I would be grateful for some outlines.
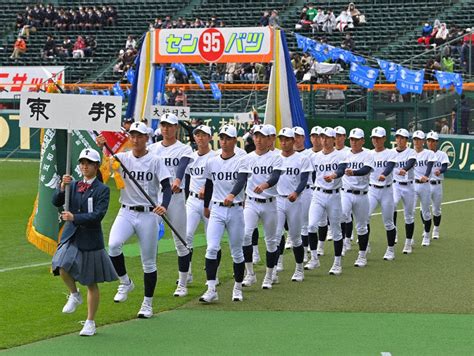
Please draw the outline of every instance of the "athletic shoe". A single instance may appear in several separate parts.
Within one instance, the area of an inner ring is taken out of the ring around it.
[[[152,305],[144,301],[142,304],[140,309],[138,313],[137,314],[138,318],[146,318],[144,319],[151,318],[153,315],[153,310]]]
[[[439,229],[438,227],[434,227],[433,229],[432,236],[433,239],[439,239]]]
[[[293,247],[291,241],[291,239],[287,239],[285,245],[285,249],[291,249]]]
[[[214,290],[208,289],[200,298],[199,300],[200,302],[209,303],[213,302],[218,300],[218,294],[216,290]]]
[[[257,282],[257,279],[255,274],[256,273],[252,274],[247,273],[242,283],[243,286],[247,287],[251,286]]]
[[[193,277],[192,273],[188,273],[187,278],[187,279],[186,283],[187,285],[192,283],[193,281]],[[177,286],[179,283],[179,279],[177,279],[176,282]]]
[[[395,259],[395,253],[388,248],[387,249],[383,257],[384,260],[391,261]]]
[[[268,275],[265,275],[262,285],[262,289],[272,289],[272,278],[267,276]]]
[[[187,295],[188,294],[188,290],[187,287],[183,286],[178,284],[178,285],[173,295],[176,297],[183,297]]]
[[[115,296],[114,297],[114,302],[119,303],[119,302],[123,302],[127,300],[128,294],[129,292],[133,291],[134,287],[135,287],[133,282],[131,279],[129,284],[119,284],[118,290]]]
[[[278,260],[277,266],[276,267],[276,271],[279,272],[283,271],[284,270],[283,261],[283,256],[280,256]]]
[[[260,255],[258,249],[255,249],[253,252],[252,259],[252,263],[255,264],[259,263],[261,260]]]
[[[64,306],[62,310],[63,313],[73,313],[79,305],[83,303],[83,299],[78,289],[78,292],[74,294],[70,293],[67,297],[67,302]]]
[[[428,234],[424,237],[423,237],[422,241],[421,246],[426,246],[426,247],[430,245],[430,238]]]
[[[79,334],[81,336],[92,336],[96,333],[96,329],[95,322],[92,320],[86,320],[85,322],[81,322],[82,325],[83,323],[83,327]]]
[[[355,267],[365,267],[367,264],[367,259],[364,257],[359,256],[356,260],[354,264]]]
[[[303,262],[304,263],[308,262],[308,256],[306,251],[304,251],[304,255]]]
[[[243,301],[243,296],[242,289],[234,287],[233,290],[232,297],[232,301]]]
[[[302,282],[304,279],[304,272],[300,270],[296,269],[291,279],[292,281],[297,282]]]
[[[331,268],[329,272],[330,275],[341,275],[342,273],[342,266],[338,264],[334,263]]]
[[[319,241],[318,244],[317,249],[316,251],[318,255],[319,256],[323,256],[324,254],[324,245],[320,244],[319,245]]]
[[[320,263],[319,259],[314,259],[312,258],[304,267],[305,270],[312,270],[320,267]]]
[[[411,244],[410,239],[407,239],[404,246],[403,251],[404,254],[411,254],[412,252],[412,242]]]
[[[332,232],[329,228],[328,230],[327,235],[327,240],[329,241],[333,240],[333,237]]]

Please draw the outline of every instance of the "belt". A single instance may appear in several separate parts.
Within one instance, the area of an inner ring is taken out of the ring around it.
[[[153,211],[153,207],[145,206],[129,206],[122,204],[122,208],[123,208],[134,211],[141,212],[149,212]]]
[[[390,184],[383,186],[373,184],[369,184],[370,187],[373,187],[379,189],[387,188],[391,186],[391,184]]]
[[[412,181],[406,182],[394,181],[400,185],[405,185],[405,186],[413,183]]]
[[[415,183],[419,184],[423,184],[428,182],[422,182],[421,180],[417,179],[415,179]]]
[[[368,193],[367,191],[355,190],[346,189],[342,188],[342,190],[348,193],[351,193],[355,195],[364,195]]]
[[[320,188],[321,187],[315,187],[314,189],[318,190],[316,191],[321,191],[328,194],[337,193],[339,192],[339,189],[328,190]]]
[[[191,191],[190,190],[189,195],[197,198],[201,200],[204,200],[199,197],[199,194],[195,193]]]
[[[243,206],[243,202],[233,203],[230,205],[224,205],[224,203],[222,202],[212,202],[213,204],[218,205],[224,207],[230,207],[239,206]]]
[[[435,185],[442,184],[442,181],[441,180],[438,180],[434,181],[430,181],[431,186],[432,185]]]
[[[259,203],[263,203],[272,202],[273,200],[273,198],[262,199],[258,198],[248,197],[249,200],[252,200]]]

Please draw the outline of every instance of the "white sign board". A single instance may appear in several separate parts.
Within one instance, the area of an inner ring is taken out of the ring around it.
[[[11,99],[18,98],[21,92],[27,92],[36,89],[36,86],[44,83],[53,76],[56,81],[59,81],[64,84],[65,82],[65,77],[64,66],[47,66],[43,67],[37,66],[5,66],[0,68],[0,99]]]
[[[21,94],[20,109],[20,127],[52,128],[59,129],[91,130],[104,131],[120,131],[121,126],[122,98],[117,96],[82,95],[50,93],[25,92]]]
[[[150,119],[160,119],[162,115],[166,114],[167,113],[171,113],[177,116],[179,120],[190,120],[190,107],[180,106],[167,106],[153,105],[150,109]]]
[[[246,113],[235,113],[234,116],[234,120],[237,122],[242,123],[246,123],[250,121],[254,122],[254,118],[252,112],[248,112]]]

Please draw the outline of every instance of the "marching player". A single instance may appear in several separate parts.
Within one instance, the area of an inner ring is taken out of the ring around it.
[[[433,166],[436,161],[435,155],[433,151],[424,149],[425,139],[425,132],[418,130],[413,133],[413,143],[416,154],[416,161],[414,169],[415,192],[414,203],[414,210],[416,206],[418,199],[420,200],[422,221],[424,225],[424,232],[422,236],[422,246],[430,246],[431,215],[430,206],[431,194],[429,180]]]
[[[369,237],[367,226],[369,222],[369,200],[367,195],[369,186],[370,173],[374,168],[373,156],[371,151],[363,148],[365,142],[364,131],[359,128],[355,128],[350,131],[349,137],[351,148],[347,153],[344,162],[348,165],[345,170],[345,174],[342,178],[342,191],[341,200],[343,212],[343,220],[346,223],[345,228],[350,229],[351,213],[355,217],[359,248],[359,253],[354,265],[357,267],[365,267],[367,263],[366,253]],[[346,230],[344,241],[344,245],[343,249],[349,250],[351,245],[350,232]]]
[[[153,315],[152,302],[157,279],[157,268],[156,263],[158,226],[161,219],[158,215],[165,214],[171,198],[170,175],[169,171],[162,160],[154,156],[147,150],[148,132],[146,125],[140,122],[136,122],[131,125],[129,133],[132,146],[132,151],[117,153],[116,155],[131,174],[125,174],[121,167],[119,171],[125,182],[125,188],[120,191],[120,200],[121,208],[111,228],[109,239],[109,254],[115,269],[119,277],[120,284],[114,298],[114,302],[123,302],[127,299],[128,295],[134,288],[134,284],[127,274],[122,246],[133,234],[137,235],[140,244],[141,258],[144,274],[144,281],[145,297],[138,314],[138,318],[149,318]],[[139,190],[132,181],[132,176],[157,203],[159,197],[159,189],[160,183],[163,191],[161,202],[153,209],[148,201]],[[99,135],[96,140],[99,147],[104,147],[105,139]]]
[[[402,200],[404,208],[404,212],[406,239],[403,250],[404,254],[412,254],[412,241],[414,230],[414,185],[413,187],[414,173],[413,168],[416,161],[416,152],[407,146],[409,136],[409,132],[405,129],[402,128],[397,130],[395,134],[396,146],[394,150],[396,153],[396,165],[393,173],[394,185],[394,209],[396,208],[400,200]],[[395,210],[394,213],[394,223],[396,226],[397,211]]]
[[[446,153],[438,149],[439,136],[436,132],[432,131],[427,134],[427,147],[434,152],[436,160],[434,164],[430,180],[430,186],[433,220],[433,226],[432,239],[439,239],[439,228],[441,220],[441,206],[443,195],[443,190],[442,183],[444,179],[444,173],[447,171],[449,163],[449,159]]]
[[[371,137],[374,150],[372,151],[374,163],[374,168],[370,175],[369,194],[369,218],[379,204],[381,208],[382,217],[386,232],[388,246],[383,258],[386,260],[393,260],[395,256],[394,244],[395,246],[396,229],[393,220],[394,205],[393,198],[393,177],[392,172],[396,163],[396,153],[392,150],[385,148],[386,134],[386,130],[382,127],[376,127],[372,130]]]
[[[163,159],[164,163],[168,168],[171,175],[172,184],[171,188],[173,193],[167,213],[170,222],[177,230],[183,239],[186,235],[186,227],[187,225],[185,211],[185,193],[184,195],[185,182],[176,180],[176,175],[181,159],[189,163],[192,152],[191,147],[177,140],[178,126],[178,118],[175,114],[165,113],[160,120],[160,127],[163,138],[160,142],[154,143],[148,146],[148,150],[153,154]],[[186,248],[173,232],[172,233],[178,257],[178,271],[179,279],[178,284],[184,284],[182,280],[186,279],[187,283],[192,282],[192,275],[189,270],[192,255],[190,250]]]
[[[243,301],[242,284],[245,268],[243,250],[244,233],[242,228],[244,224],[243,204],[244,198],[243,190],[246,180],[246,174],[241,173],[242,169],[242,158],[244,154],[234,151],[237,140],[237,129],[231,125],[224,125],[219,132],[219,142],[223,152],[219,155],[209,158],[206,164],[204,172],[206,179],[205,188],[204,213],[209,219],[206,234],[207,239],[206,260],[207,291],[200,298],[200,302],[209,303],[218,300],[218,294],[216,290],[216,276],[219,263],[218,256],[220,249],[220,243],[225,229],[228,233],[230,249],[233,261],[234,277],[235,281],[233,290],[232,301]]]
[[[302,221],[301,211],[302,207],[301,194],[305,189],[312,169],[309,159],[301,153],[294,151],[294,131],[290,128],[282,128],[278,136],[282,150],[281,154],[282,158],[282,173],[278,182],[277,187],[278,196],[277,199],[277,211],[278,217],[277,232],[277,236],[281,236],[283,232],[284,226],[286,221],[288,225],[288,239],[291,240],[296,263],[296,268],[291,281],[303,282],[304,278],[303,262],[305,251],[300,237]]]
[[[262,289],[272,289],[273,268],[277,265],[278,255],[277,247],[279,242],[279,236],[276,235],[277,213],[276,195],[277,195],[276,187],[281,171],[281,167],[282,157],[269,150],[272,138],[270,138],[271,132],[267,125],[257,125],[254,129],[254,140],[256,147],[255,151],[245,156],[242,161],[243,165],[241,172],[247,174],[246,198],[244,211],[245,229],[244,245],[243,248],[245,261],[246,273],[243,283],[244,286],[250,286],[257,282],[253,267],[252,258],[253,249],[252,246],[252,235],[254,230],[258,225],[258,221],[261,219],[263,223],[266,247],[266,263],[267,267],[265,276],[262,283]]]

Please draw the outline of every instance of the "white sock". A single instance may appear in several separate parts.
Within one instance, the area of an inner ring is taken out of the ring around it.
[[[259,252],[258,245],[254,245],[252,246],[253,248],[253,253],[255,254],[259,254]]]
[[[311,250],[311,259],[316,260],[318,260],[318,255],[316,251]]]
[[[235,282],[234,285],[234,289],[237,289],[242,290],[242,282]]]
[[[268,268],[267,266],[266,271],[266,276],[264,277],[272,278],[273,274],[273,272],[274,268]]]
[[[351,244],[351,238],[345,238],[345,243],[347,244]]]
[[[338,265],[341,265],[341,256],[335,256],[334,259],[334,263]]]
[[[278,259],[278,264],[282,264],[283,262],[283,255],[280,255]]]
[[[394,246],[389,246],[388,249],[390,252],[394,252]]]
[[[144,301],[147,305],[151,306],[153,302],[153,297],[144,297]]]
[[[130,284],[131,281],[128,275],[129,274],[126,274],[122,276],[119,276],[119,280],[121,284],[128,284],[126,285]]]
[[[86,322],[87,324],[91,324],[95,325],[95,321],[93,320],[91,320],[87,319]]]
[[[71,293],[71,295],[76,297],[80,296],[80,294],[79,290],[75,291],[77,292]]]
[[[186,287],[187,286],[187,282],[188,272],[179,272],[179,285]]]
[[[245,262],[245,266],[246,268],[247,274],[254,275],[253,263],[251,262]]]
[[[324,248],[324,245],[325,241],[318,241],[318,248]]]
[[[192,264],[190,261],[189,267],[188,274],[192,274]]]
[[[216,287],[216,280],[209,280],[207,281],[208,289],[208,290],[212,290],[215,291]]]
[[[366,251],[359,251],[359,257],[366,258]]]
[[[296,266],[296,270],[299,271],[303,271],[304,268],[302,263],[297,263]]]

